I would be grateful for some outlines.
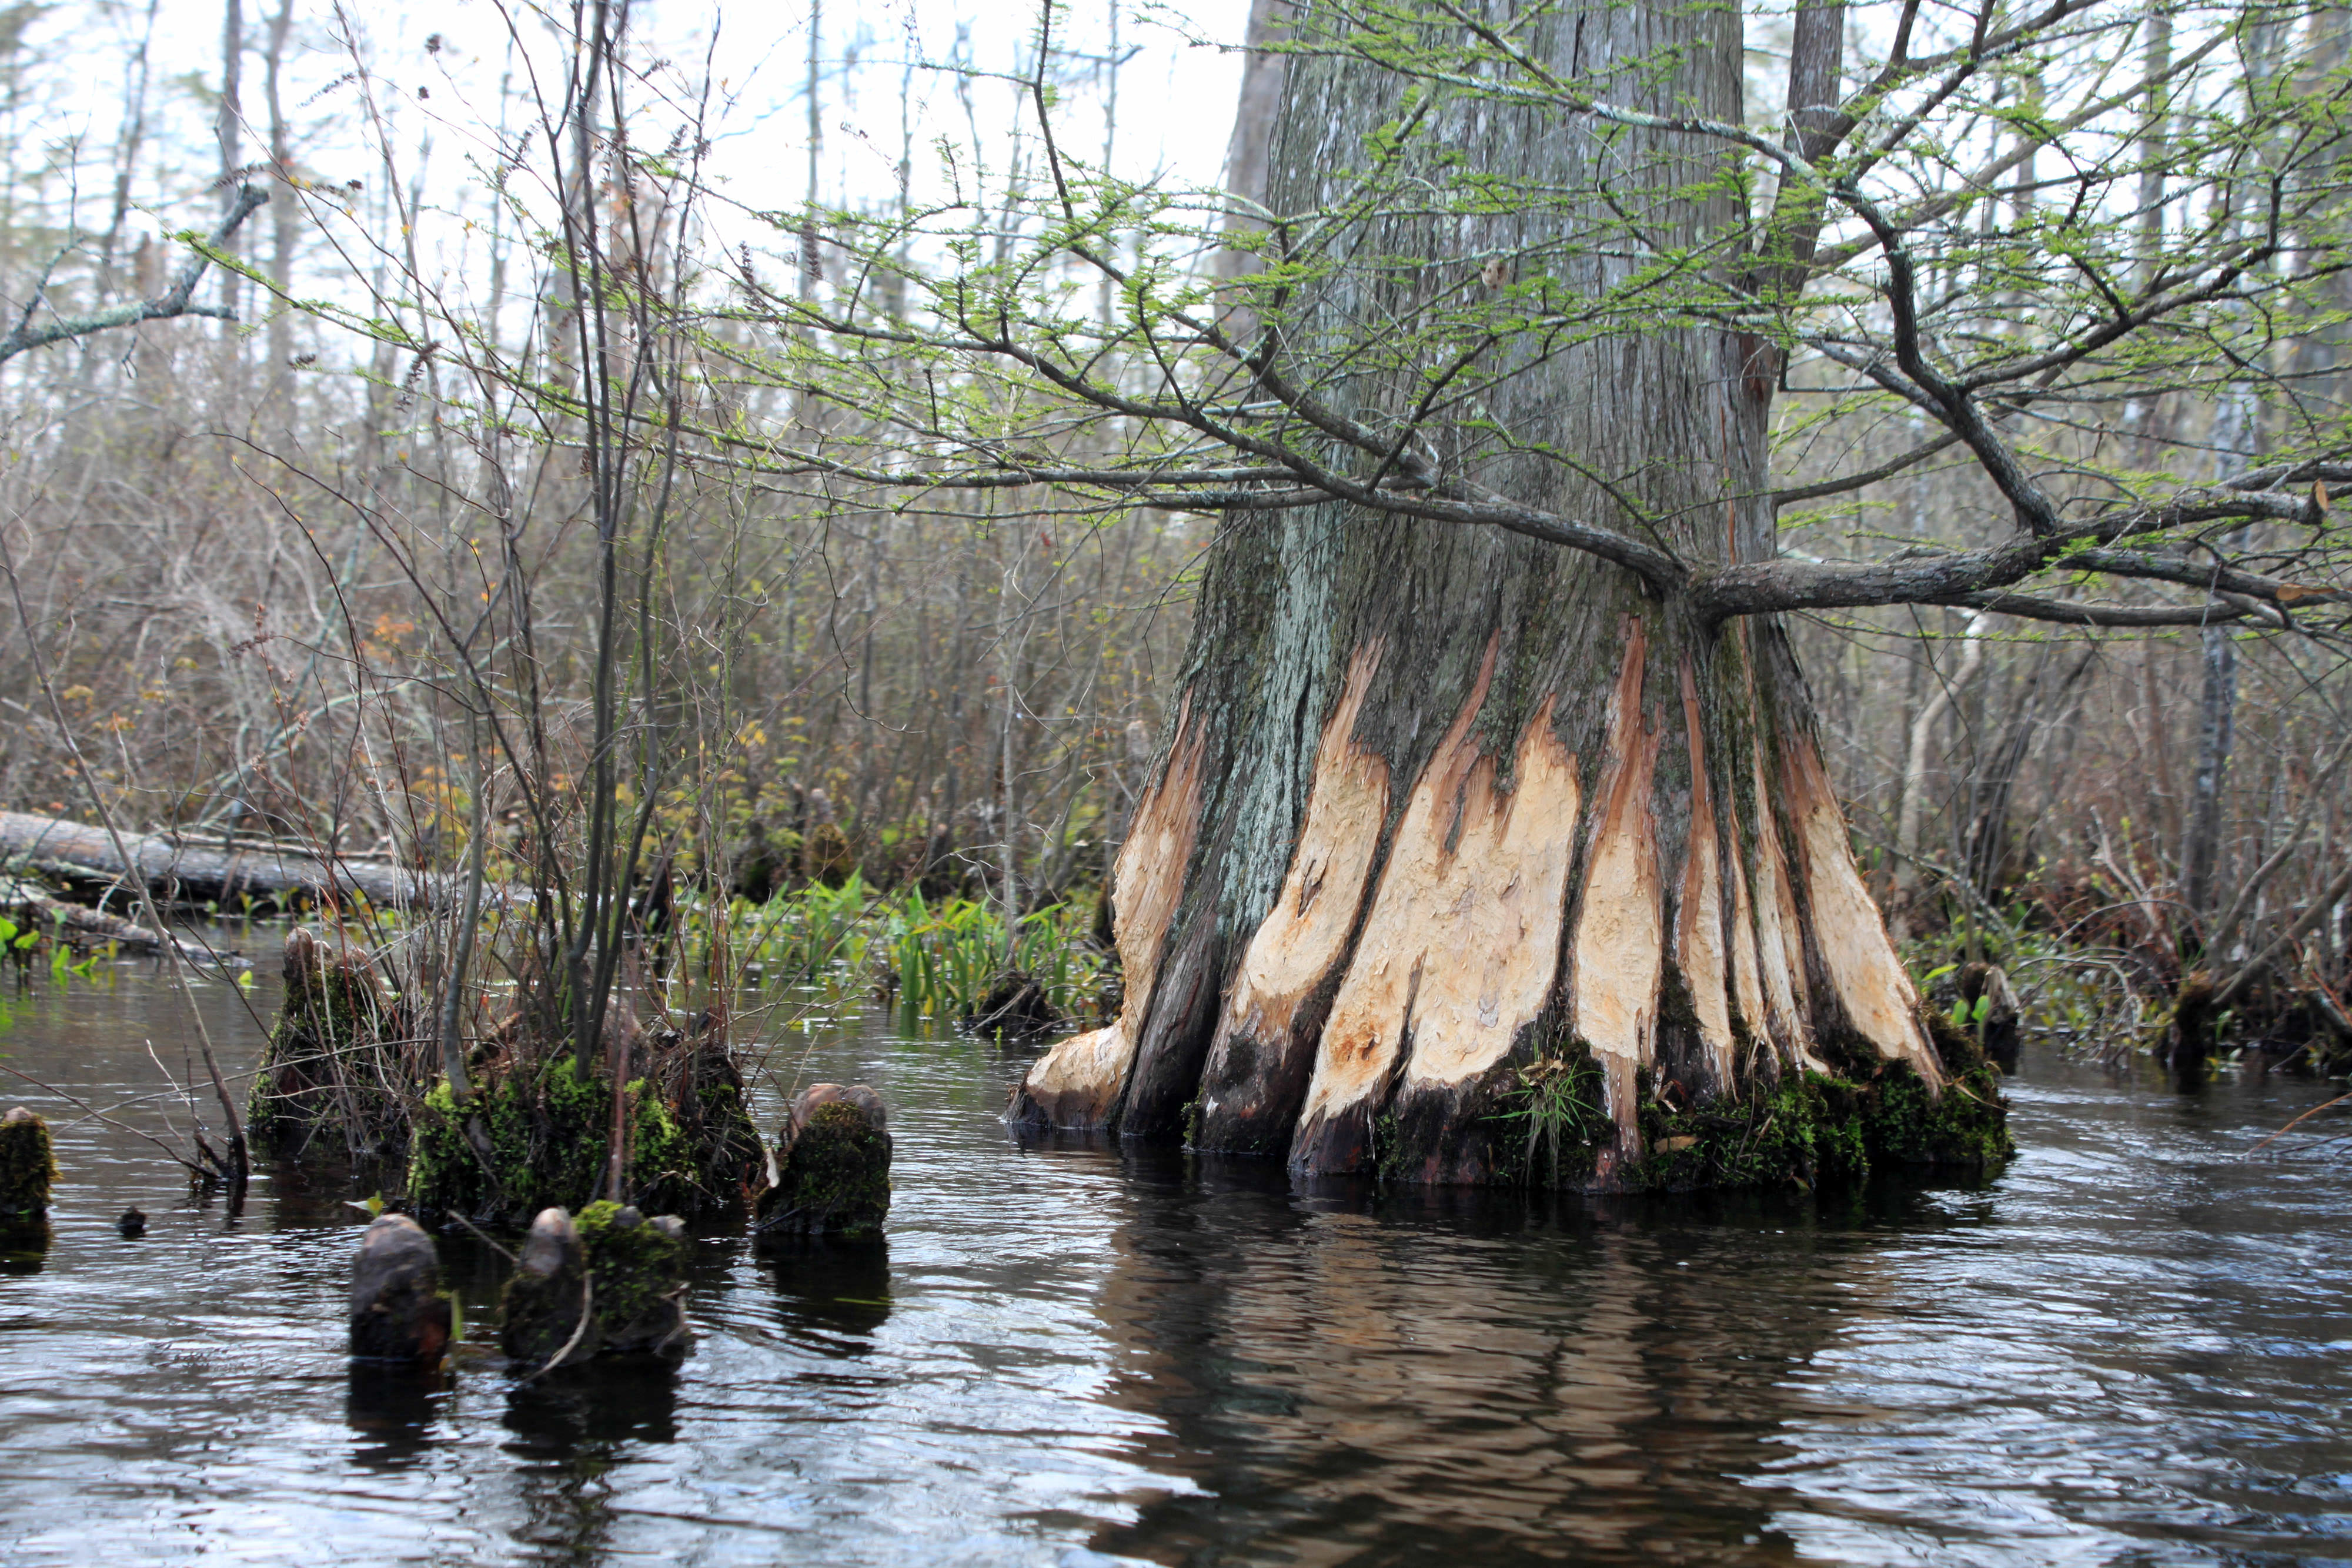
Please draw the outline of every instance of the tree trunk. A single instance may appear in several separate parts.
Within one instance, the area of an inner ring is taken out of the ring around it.
[[[1126,998],[1111,1027],[1061,1042],[1014,1092],[1014,1124],[1188,1137],[1198,1149],[1284,1155],[1302,1176],[1370,1171],[1428,1183],[1529,1180],[1538,1121],[1566,1118],[1590,1158],[1561,1176],[1599,1188],[1761,1179],[1748,1146],[1820,1074],[1920,1117],[1956,1104],[1911,986],[1855,866],[1788,642],[1769,621],[1708,626],[1611,564],[1502,532],[1376,516],[1338,505],[1231,519],[1211,551],[1172,724],[1116,869],[1116,923]],[[1714,330],[1664,329],[1559,350],[1490,389],[1483,411],[1514,435],[1512,454],[1478,465],[1482,483],[1576,517],[1637,506],[1653,538],[1695,562],[1758,559],[1770,548],[1763,436],[1775,373],[1756,340]],[[1687,245],[1729,223],[1674,143],[1600,142],[1556,117],[1486,105],[1454,113],[1423,155],[1460,154],[1529,180],[1589,181],[1602,156],[1667,245]],[[1727,12],[1597,7],[1555,16],[1538,36],[1559,68],[1631,89],[1626,65],[1672,50],[1684,64],[1646,107],[1738,116],[1740,39]],[[1472,219],[1381,214],[1354,246],[1362,256],[1468,256],[1460,264],[1340,275],[1286,325],[1295,345],[1452,287],[1549,238],[1526,213]],[[1330,59],[1295,55],[1269,179],[1276,210],[1329,209],[1357,140],[1397,112],[1397,78]],[[1972,1157],[2006,1145],[1988,1093],[1970,1135],[1923,1134],[1899,1158]],[[1385,389],[1370,375],[1332,388],[1334,403],[1376,418]],[[1598,289],[1622,264],[1584,255],[1572,282]],[[1591,1086],[1547,1109],[1538,1082]],[[1740,1153],[1706,1139],[1736,1124]]]

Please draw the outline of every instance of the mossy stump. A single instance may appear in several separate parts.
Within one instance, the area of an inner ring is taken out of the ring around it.
[[[365,951],[331,945],[309,929],[289,931],[283,950],[284,995],[247,1106],[248,1137],[254,1148],[273,1157],[299,1157],[322,1133],[356,1159],[397,1159],[407,1144],[410,1097],[423,1092],[416,1057],[400,1044],[417,1035],[402,1004],[388,993]]]
[[[437,1364],[452,1335],[453,1313],[451,1298],[441,1291],[437,1249],[431,1236],[407,1216],[388,1213],[374,1220],[365,1230],[354,1266],[350,1307],[351,1354],[361,1359]]]
[[[867,1086],[811,1085],[795,1099],[783,1145],[778,1149],[778,1183],[759,1197],[754,1235],[763,1246],[795,1238],[832,1238],[847,1240],[879,1239],[890,1203],[889,1167],[893,1145],[887,1129],[887,1111],[879,1095]]]
[[[634,1207],[601,1200],[583,1208],[576,1218],[560,1207],[542,1210],[532,1225],[516,1271],[502,1296],[502,1345],[517,1366],[532,1374],[607,1354],[683,1355],[692,1337],[684,1305],[688,1246],[683,1222],[673,1215],[647,1218]]]
[[[461,1111],[446,1079],[426,1092],[415,1122],[406,1186],[408,1206],[426,1214],[460,1214],[488,1224],[518,1224],[546,1208],[578,1204],[600,1189],[608,1165],[613,1098],[610,1077],[580,1072],[567,1051],[539,1066],[496,1062],[476,1085],[471,1103]],[[690,1214],[740,1209],[750,1176],[761,1164],[761,1139],[746,1108],[743,1080],[715,1030],[687,1050],[674,1037],[656,1040],[647,1073],[623,1085],[627,1115],[627,1189],[649,1207]]]
[[[964,1021],[967,1030],[982,1037],[1020,1042],[1034,1040],[1054,1032],[1066,1022],[1041,983],[1024,971],[1014,968],[1000,972],[973,1012]]]
[[[40,1246],[47,1239],[47,1212],[57,1171],[48,1127],[40,1116],[20,1104],[0,1118],[0,1246]]]

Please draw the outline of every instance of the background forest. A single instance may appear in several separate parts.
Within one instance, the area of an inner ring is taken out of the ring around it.
[[[1136,438],[1112,419],[1068,419],[978,370],[955,385],[919,353],[818,370],[788,308],[895,316],[932,256],[1011,266],[1060,172],[1042,114],[1073,160],[1146,185],[1253,189],[1279,74],[1219,50],[1281,16],[1079,5],[1038,17],[940,7],[601,10],[464,4],[383,16],[320,0],[17,4],[0,16],[0,280],[14,336],[0,341],[0,522],[25,614],[0,643],[0,805],[84,816],[74,745],[122,825],[215,841],[255,834],[456,873],[477,844],[518,881],[568,832],[588,836],[583,897],[701,868],[754,900],[814,883],[966,898],[1016,917],[1061,904],[1082,931],[1171,717],[1162,708],[1217,511],[1022,483],[905,484],[903,396],[915,384],[958,406],[925,439],[991,424],[1082,465]],[[2146,1042],[2189,969],[2266,957],[2276,973],[2238,1035],[2339,1051],[2352,1037],[2341,1008],[2352,688],[2333,635],[2230,612],[2207,624],[2065,626],[1930,605],[1791,616],[1863,864],[1922,975],[1970,957],[2003,961],[2034,1026],[2101,1051]],[[1845,396],[1789,396],[1775,410],[1780,538],[1800,559],[1891,556],[1922,535],[1990,542],[2011,525],[1995,488],[1909,412]],[[2346,283],[2328,274],[2246,354],[2046,438],[2192,483],[2228,479],[2299,431],[2341,424]],[[2340,93],[2352,12],[2250,8],[2209,58],[2193,104],[2152,90],[2122,106],[2145,167],[2139,207],[2111,221],[2158,248],[2200,221],[2163,165],[2189,122],[2287,83]],[[1988,234],[2065,215],[2074,172],[2025,152],[1978,201]],[[1788,121],[1789,15],[1750,16],[1748,121],[1769,134]],[[2084,85],[2020,57],[1974,133],[1998,138]],[[2118,12],[2108,53],[2164,80],[2174,24],[2163,5]],[[1160,210],[1158,255],[1206,278],[1236,265],[1212,222],[1181,235]],[[1076,267],[1029,279],[1110,326],[1114,285]],[[622,71],[579,68],[581,29],[610,25]],[[699,436],[683,452],[643,410],[691,406]],[[1853,57],[1878,47],[1894,8],[1854,7]],[[172,304],[173,287],[215,233],[215,266]],[[1798,358],[1788,386],[1830,388],[1832,365]]]

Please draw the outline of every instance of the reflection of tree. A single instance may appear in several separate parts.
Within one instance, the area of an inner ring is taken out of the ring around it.
[[[1202,1490],[1150,1503],[1133,1524],[1102,1531],[1097,1549],[1161,1558],[1210,1558],[1246,1543],[1252,1559],[1382,1562],[1441,1549],[1465,1561],[1645,1559],[1670,1540],[1682,1553],[1785,1555],[1785,1542],[1767,1546],[1771,1494],[1742,1482],[1782,1453],[1773,1435],[1790,1415],[1785,1368],[1818,1353],[1836,1319],[1790,1308],[1827,1294],[1835,1268],[1811,1212],[1748,1199],[1646,1208],[1634,1225],[1566,1206],[1554,1226],[1524,1198],[1496,1194],[1364,1197],[1295,1196],[1279,1170],[1235,1165],[1139,1181],[1100,1306],[1107,1331],[1125,1350],[1109,1399],[1164,1422],[1171,1439],[1147,1461],[1188,1476]]]

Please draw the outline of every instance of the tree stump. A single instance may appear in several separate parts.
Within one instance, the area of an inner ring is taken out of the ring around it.
[[[2005,1074],[2016,1072],[2021,1034],[2021,1004],[2003,970],[1996,965],[1974,961],[1962,967],[1957,977],[1958,995],[1968,1003],[1985,1056],[1999,1066]]]
[[[47,1239],[47,1209],[57,1172],[49,1132],[42,1117],[19,1105],[0,1118],[0,1245],[40,1246]]]
[[[647,1219],[635,1208],[601,1200],[583,1208],[576,1219],[560,1207],[542,1210],[532,1225],[517,1270],[502,1294],[502,1343],[509,1357],[532,1373],[574,1364],[602,1354],[684,1354],[692,1339],[684,1307],[688,1248],[683,1221],[672,1215]]]
[[[870,1086],[822,1083],[804,1090],[793,1102],[783,1145],[778,1150],[779,1182],[759,1197],[753,1234],[763,1246],[788,1238],[832,1237],[847,1240],[879,1238],[891,1199],[888,1174],[892,1150],[884,1102]]]
[[[432,1237],[408,1216],[389,1213],[374,1220],[365,1230],[354,1268],[350,1307],[351,1354],[363,1359],[437,1364],[451,1337],[453,1316],[450,1298],[441,1291],[437,1249]]]

